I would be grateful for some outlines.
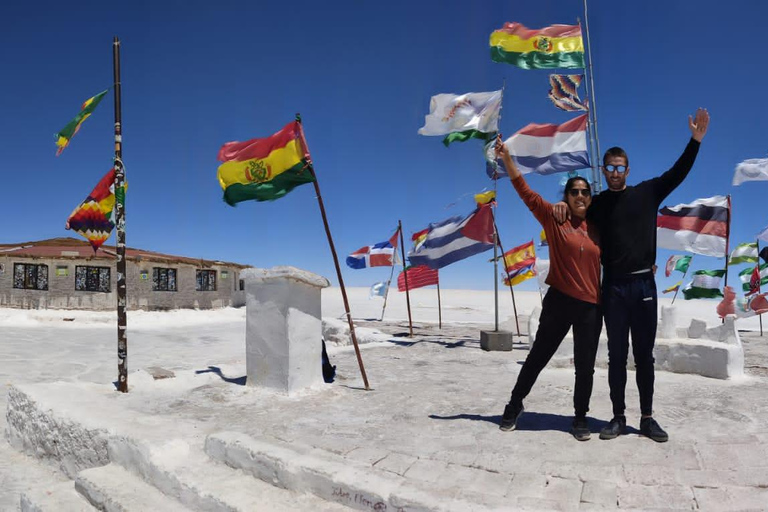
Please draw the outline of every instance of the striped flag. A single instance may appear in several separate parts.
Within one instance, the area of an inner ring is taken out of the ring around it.
[[[56,156],[59,156],[61,153],[69,144],[74,135],[79,131],[83,122],[91,115],[105,95],[107,94],[108,90],[105,90],[90,98],[81,105],[81,111],[59,132],[55,136],[57,148]]]
[[[531,123],[514,134],[504,142],[521,174],[535,173],[545,175],[563,172],[568,172],[590,167],[587,149],[587,113],[560,125]],[[489,143],[486,147],[487,173],[492,179],[509,175],[501,162],[491,151],[494,145]]]
[[[582,102],[578,95],[577,89],[583,79],[583,75],[565,75],[553,74],[549,76],[550,88],[548,96],[555,106],[560,109],[566,111],[587,111],[588,107],[586,102]]]
[[[483,252],[493,248],[493,219],[490,204],[479,205],[475,211],[465,217],[456,216],[437,223],[430,224],[424,241],[408,253],[408,259],[413,266],[425,265],[433,269],[442,268],[452,263]]]
[[[284,126],[281,130],[266,138],[257,138],[241,142],[235,141],[226,143],[219,149],[218,158],[222,163],[218,168],[217,177],[224,192],[224,201],[231,206],[245,200],[270,201],[281,198],[298,186],[315,181],[311,168],[309,157],[301,141],[301,124],[297,121],[292,121]]]
[[[430,101],[430,112],[425,118],[425,125],[418,130],[418,134],[427,136],[446,135],[442,143],[447,146],[453,141],[465,141],[471,138],[477,138],[489,141],[498,130],[498,122],[501,105],[501,90],[489,92],[457,94],[439,94],[432,97]]]
[[[726,196],[715,196],[708,198],[699,199],[689,204],[680,204],[670,207],[662,207],[657,218],[657,243],[658,247],[674,250],[680,250],[709,256],[720,257],[726,256],[725,246],[728,229],[729,204]]]
[[[661,291],[666,294],[666,293],[673,292],[677,291],[682,284],[682,280],[667,288]]]
[[[411,266],[407,267],[404,272],[399,273],[397,283],[399,292],[406,291],[405,277],[405,273],[407,273],[408,285],[408,290],[412,290],[418,288],[426,286],[439,284],[439,275],[437,269],[432,269],[426,266],[421,265],[415,267]]]
[[[685,273],[687,272],[692,256],[674,255],[668,259],[665,268],[665,276],[669,277],[672,271],[676,270]]]
[[[504,284],[509,286],[511,281],[512,287],[526,280],[536,276],[535,266],[536,260],[534,242],[531,241],[511,249],[504,254],[505,274],[503,274]]]
[[[719,290],[721,279],[725,274],[725,270],[701,270],[694,272],[692,282],[687,285],[682,291],[686,300],[704,298],[712,298],[723,297],[723,293]]]
[[[360,269],[379,266],[392,266],[395,250],[398,244],[399,227],[389,240],[370,246],[365,246],[350,254],[346,260],[346,264],[351,268],[356,269]]]
[[[751,294],[756,292],[763,286],[768,284],[768,264],[763,264],[748,268],[747,268],[738,273],[739,278],[742,283],[742,290],[747,294]]]
[[[734,265],[742,263],[757,263],[758,259],[757,242],[741,243],[731,252],[729,260],[729,265]]]
[[[508,63],[526,69],[579,68],[585,68],[584,49],[580,25],[569,25],[557,24],[539,29],[529,29],[520,23],[516,22],[508,22],[500,29],[493,32],[489,40],[491,57],[494,62]]]

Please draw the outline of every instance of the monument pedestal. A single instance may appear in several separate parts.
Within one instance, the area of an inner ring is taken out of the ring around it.
[[[321,290],[330,284],[326,278],[287,265],[268,269],[246,269],[239,275],[245,282],[246,306],[246,359],[247,385],[264,387],[289,393],[323,382],[322,369],[322,343]]]
[[[481,331],[480,345],[483,350],[490,351],[509,351],[513,350],[513,333],[511,332],[498,330],[500,331]]]

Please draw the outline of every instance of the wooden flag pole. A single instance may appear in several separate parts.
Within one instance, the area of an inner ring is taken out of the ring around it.
[[[388,280],[384,298],[384,303],[382,309],[381,317],[379,321],[383,321],[383,319],[387,302],[388,294],[391,283],[392,282],[395,265],[395,257],[396,253],[393,253],[392,269],[389,280]]]
[[[400,234],[401,249],[403,269],[403,274],[405,283],[407,307],[409,324],[409,336],[413,338],[413,329],[411,311],[409,295],[409,288],[405,262],[404,239],[402,228],[402,224],[400,220],[398,220],[398,227]]]
[[[438,277],[437,290],[438,304],[439,324],[439,329],[442,329],[441,307],[440,286],[439,288],[439,279]]]
[[[762,277],[760,274],[760,267],[759,244],[759,239],[756,239],[756,250],[758,254],[756,265],[757,265],[758,275],[758,292],[757,290],[758,296],[761,292],[761,283]],[[758,314],[759,319],[760,331],[760,335],[762,338],[763,334],[762,313]]]
[[[365,388],[365,390],[370,390],[370,388],[364,366],[356,336],[345,287],[337,255],[328,222],[317,178],[313,167],[311,158],[307,143],[304,134],[300,115],[296,113],[296,121],[298,121],[300,137],[309,170],[313,178],[313,184],[315,189],[320,210],[327,237],[332,254],[339,283],[341,290],[347,318],[354,347]]]
[[[126,271],[125,248],[126,244],[125,229],[125,199],[124,195],[125,171],[122,159],[121,85],[120,70],[120,40],[115,36],[113,40],[114,113],[114,132],[115,206],[116,215],[115,222],[116,229],[117,315],[117,341],[118,369],[117,390],[124,393],[128,393],[127,366],[127,320],[126,307],[127,303],[126,282]]]
[[[517,336],[520,337],[521,336],[520,331],[515,298],[510,276],[505,261],[504,264],[505,271],[507,274],[507,278],[511,294],[517,332]],[[502,253],[502,260],[505,252],[501,243],[500,238],[498,234],[498,230],[495,219],[495,215],[493,215],[494,230],[496,240]],[[496,258],[494,255],[494,261]]]

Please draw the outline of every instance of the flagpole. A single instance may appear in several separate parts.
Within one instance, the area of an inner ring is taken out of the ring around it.
[[[762,277],[760,271],[760,267],[759,244],[759,239],[756,239],[756,250],[758,254],[756,263],[758,272],[758,292],[757,290],[758,296],[761,292],[761,283]],[[763,337],[762,313],[758,314],[760,327],[760,336]]]
[[[344,283],[335,247],[330,230],[317,178],[312,163],[307,143],[304,134],[300,114],[296,113],[296,118],[299,128],[299,134],[307,162],[308,168],[313,178],[313,183],[326,233],[334,262],[338,280],[341,290],[351,336],[365,388],[365,390],[370,390],[370,388],[364,366],[356,336]]]
[[[674,304],[674,302],[681,286],[683,286],[683,282],[687,274],[687,272],[690,268],[690,264],[692,260],[692,255],[691,258],[688,263],[688,266],[687,266],[682,278],[681,279],[681,284],[675,291],[671,304]]]
[[[392,267],[390,277],[388,283],[387,281],[387,286],[384,298],[384,302],[381,315],[380,321],[383,321],[384,314],[387,302],[388,295],[389,289],[391,285],[392,280],[395,266],[395,262],[396,252],[393,252],[393,256]]]
[[[725,276],[724,287],[727,286],[728,278],[729,251],[730,226],[731,222],[731,197],[729,193],[726,197],[727,199],[727,217],[726,230],[726,234],[725,261]],[[723,318],[721,323],[725,323],[725,318]]]
[[[600,151],[597,118],[596,95],[593,73],[593,66],[591,50],[591,43],[589,35],[588,9],[587,0],[584,0],[584,7],[585,29],[587,48],[588,60],[585,78],[587,78],[587,73],[591,92],[590,99],[590,104],[588,108],[588,112],[592,117],[592,128],[594,132],[594,141],[595,155],[598,162],[601,156]],[[595,178],[598,192],[602,191],[602,183],[600,179],[599,173],[595,167],[593,177]]]
[[[498,333],[499,327],[498,280],[498,247],[499,241],[498,232],[495,221],[495,216],[491,209],[494,222],[494,264],[493,271],[494,293],[494,300],[495,326],[494,331]],[[503,104],[503,97],[506,85],[506,80],[504,77],[501,93],[498,122],[500,124]],[[494,179],[494,201],[497,193],[497,189],[498,179]],[[494,167],[496,170],[496,163],[494,157]]]
[[[506,260],[504,266],[506,272],[512,299],[513,309],[518,337],[521,337],[520,331],[515,298],[513,288],[511,281],[510,275],[507,268]],[[502,252],[502,259],[504,256],[504,251],[503,246],[498,235],[498,230],[495,219],[495,215],[492,215],[494,226],[494,231],[495,237],[498,242],[500,248]],[[494,268],[496,268],[496,263],[499,259],[494,254]],[[494,279],[496,286],[498,286],[496,281],[497,277]]]
[[[439,329],[443,328],[442,327],[441,310],[441,299],[440,294],[439,279],[438,277],[437,290],[438,304],[439,324]]]
[[[409,290],[407,273],[405,263],[404,239],[403,235],[402,226],[401,220],[398,220],[398,228],[400,232],[401,252],[402,255],[403,273],[405,283],[407,307],[409,324],[409,336],[413,338],[413,331],[411,311],[409,295]]]
[[[124,197],[125,171],[122,159],[122,131],[121,108],[120,48],[120,41],[116,35],[113,40],[114,113],[114,130],[115,208],[116,213],[115,224],[116,228],[117,316],[117,338],[118,372],[117,387],[119,392],[128,393],[127,368],[127,320],[126,307],[127,303],[125,246],[126,242],[125,231],[125,210]]]

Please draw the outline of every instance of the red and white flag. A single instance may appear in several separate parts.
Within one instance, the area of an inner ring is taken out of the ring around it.
[[[439,284],[438,269],[432,269],[425,265],[420,266],[412,267],[407,267],[404,272],[400,272],[397,282],[398,286],[398,291],[402,292],[406,291],[405,274],[407,271],[408,287],[407,285],[408,290],[412,290],[418,288],[426,286]]]
[[[726,242],[728,227],[729,205],[728,199],[724,196],[715,196],[708,198],[698,199],[692,203],[661,208],[657,221],[657,246],[663,248],[677,251],[681,250],[704,255],[718,257],[726,256]]]

